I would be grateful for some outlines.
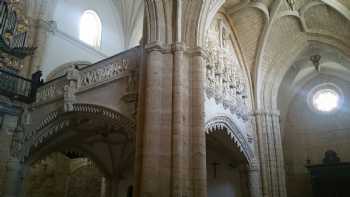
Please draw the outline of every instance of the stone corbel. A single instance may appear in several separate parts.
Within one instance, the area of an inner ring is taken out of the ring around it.
[[[64,111],[66,112],[73,111],[73,104],[77,103],[76,102],[76,92],[77,92],[79,88],[80,74],[78,70],[75,67],[71,66],[73,67],[69,67],[66,71],[67,84],[64,87]]]

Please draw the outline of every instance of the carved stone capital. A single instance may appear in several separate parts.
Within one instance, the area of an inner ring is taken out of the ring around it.
[[[173,53],[174,52],[184,52],[186,49],[186,47],[184,43],[176,42],[178,43],[175,43],[171,45]]]
[[[163,53],[170,53],[171,51],[171,47],[168,47],[164,46],[164,44],[158,41],[153,41],[155,42],[148,43],[144,46],[145,52],[150,53],[153,51],[159,51]]]
[[[201,47],[197,47],[195,48],[189,49],[188,51],[191,55],[195,57],[195,56],[199,56],[205,58],[209,57],[208,56],[208,54],[206,50]]]

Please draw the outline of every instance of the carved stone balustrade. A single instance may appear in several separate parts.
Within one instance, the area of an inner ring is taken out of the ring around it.
[[[138,75],[137,75],[140,62],[141,50],[140,46],[127,51],[109,58],[88,66],[80,69],[78,74],[79,76],[76,93],[86,92],[103,85],[114,82],[119,79],[127,79],[128,83],[125,91],[136,91],[137,81]],[[37,93],[36,100],[36,106],[45,104],[62,99],[65,94],[65,88],[68,84],[68,79],[67,74],[63,76],[52,80],[48,82],[39,88]]]

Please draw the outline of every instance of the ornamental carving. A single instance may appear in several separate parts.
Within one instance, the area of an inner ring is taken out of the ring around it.
[[[140,62],[142,52],[140,46],[127,51],[83,68],[68,68],[63,76],[54,79],[46,83],[38,89],[36,100],[37,105],[46,103],[55,100],[65,98],[66,109],[69,111],[72,110],[72,105],[75,99],[75,93],[83,92],[113,81],[126,78],[128,82],[126,90],[129,93],[137,93],[138,69]]]
[[[211,25],[207,33],[206,45],[205,47],[208,55],[206,62],[206,93],[209,98],[214,97],[218,103],[222,103],[225,109],[230,109],[231,113],[235,114],[240,118],[246,121],[248,120],[247,111],[247,79],[244,73],[236,54],[233,41],[233,34],[227,22],[221,17],[217,17]]]
[[[36,98],[36,102],[39,103],[52,100],[55,99],[60,98],[64,96],[64,86],[65,86],[67,82],[65,78],[66,77],[61,77],[54,80],[49,83],[45,84],[45,85],[40,87],[37,92]]]
[[[237,146],[244,155],[250,164],[254,160],[255,156],[253,151],[245,137],[242,132],[238,129],[233,121],[229,118],[225,116],[218,116],[213,118],[206,122],[205,127],[207,133],[215,132],[219,130],[223,130],[227,132],[227,133],[231,138],[232,140]]]
[[[292,11],[296,10],[296,4],[295,0],[287,0],[287,2],[289,6]]]
[[[93,67],[85,69],[82,71],[80,81],[81,88],[101,83],[107,81],[111,80],[123,74],[127,74],[128,70],[128,63],[127,59],[122,59],[119,61],[115,62],[105,65],[97,65]]]

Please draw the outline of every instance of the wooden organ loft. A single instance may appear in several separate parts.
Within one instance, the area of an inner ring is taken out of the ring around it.
[[[0,95],[8,98],[11,100],[16,100],[20,102],[29,103],[33,102],[35,99],[36,91],[40,83],[41,72],[40,71],[32,75],[32,79],[27,79],[19,75],[22,63],[24,58],[33,54],[35,49],[34,47],[29,47],[28,42],[28,22],[21,9],[21,1],[0,0]]]

